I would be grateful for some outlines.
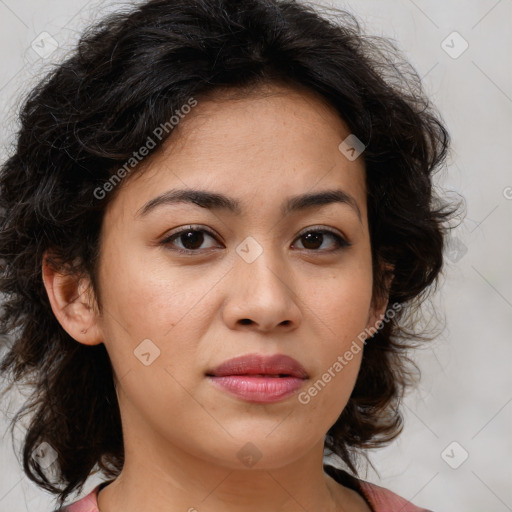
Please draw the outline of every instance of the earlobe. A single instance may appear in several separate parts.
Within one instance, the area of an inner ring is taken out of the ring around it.
[[[58,270],[49,262],[45,252],[42,267],[42,276],[45,288],[54,314],[65,331],[78,342],[88,345],[95,345],[103,342],[103,337],[98,321],[98,312],[89,279],[72,273]]]

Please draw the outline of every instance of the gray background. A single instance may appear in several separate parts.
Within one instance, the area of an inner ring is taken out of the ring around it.
[[[512,273],[510,269],[512,242],[512,174],[511,170],[512,96],[512,0],[457,1],[453,0],[355,0],[348,2],[315,2],[349,9],[360,17],[367,32],[394,38],[421,75],[428,93],[441,112],[454,141],[448,169],[438,181],[450,194],[459,193],[466,199],[467,216],[453,234],[441,287],[432,306],[446,323],[443,333],[415,356],[424,374],[419,388],[408,396],[404,407],[406,426],[401,438],[389,447],[370,453],[379,475],[369,469],[366,478],[436,512],[463,510],[467,512],[512,511],[511,427],[512,419],[512,342]],[[20,98],[52,64],[65,56],[87,23],[116,8],[113,2],[66,0],[0,0],[0,97],[2,161],[16,129],[16,111]],[[51,511],[54,501],[23,476],[13,450],[9,435],[4,435],[0,443],[0,512]],[[52,42],[46,37],[43,49],[40,33],[47,32],[58,44],[58,49],[48,56]],[[5,414],[13,414],[21,400],[2,404]],[[89,492],[100,480],[95,476],[89,480],[82,494]],[[7,423],[2,417],[2,433]]]

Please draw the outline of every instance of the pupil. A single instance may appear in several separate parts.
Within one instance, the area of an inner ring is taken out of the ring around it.
[[[199,248],[202,244],[204,236],[202,232],[198,231],[189,231],[181,235],[182,241],[184,247],[191,250]],[[188,246],[192,244],[192,247]]]
[[[309,249],[314,248],[318,248],[316,247],[308,247],[308,245],[312,242],[315,246],[315,242],[319,242],[319,245],[321,245],[323,239],[323,235],[320,233],[309,233],[305,235],[304,234],[305,242],[306,243],[303,243],[304,247]]]

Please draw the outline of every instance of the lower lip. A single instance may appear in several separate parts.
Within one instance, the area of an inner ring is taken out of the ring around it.
[[[219,377],[209,376],[210,380],[222,389],[231,393],[246,401],[258,403],[270,403],[282,400],[294,394],[303,385],[304,379],[296,377],[259,377],[247,375],[232,375]]]

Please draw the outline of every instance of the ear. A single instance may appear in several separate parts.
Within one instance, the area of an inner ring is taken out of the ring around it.
[[[379,329],[383,318],[385,317],[386,310],[389,299],[389,290],[394,277],[393,270],[394,272],[394,265],[390,264],[384,264],[383,267],[385,287],[385,292],[378,297],[373,297],[369,314],[366,328],[372,332]]]
[[[44,252],[42,268],[42,277],[53,312],[64,330],[77,341],[86,345],[96,345],[103,342],[102,332],[98,322],[99,314],[96,301],[89,278],[76,274],[71,271],[57,270],[55,265],[50,263],[49,254]]]

